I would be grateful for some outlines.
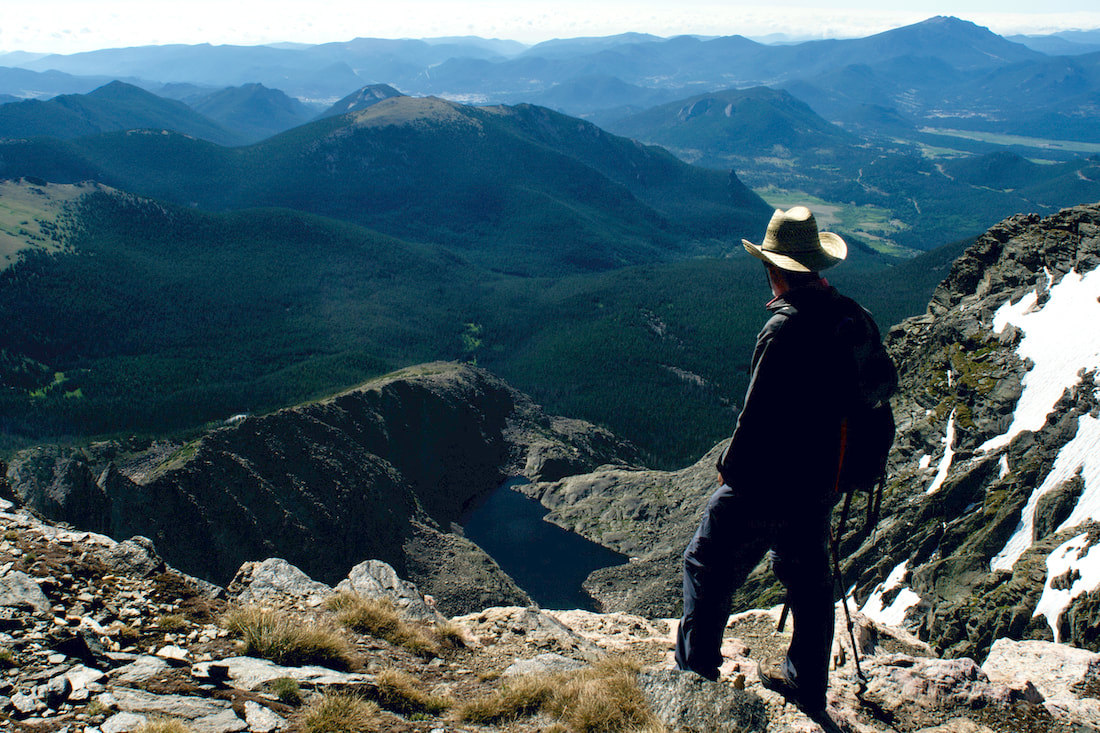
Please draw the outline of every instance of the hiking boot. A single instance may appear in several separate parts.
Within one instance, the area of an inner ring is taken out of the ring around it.
[[[804,692],[788,676],[783,665],[770,664],[765,665],[761,662],[758,666],[758,674],[761,684],[766,688],[781,695],[796,706],[826,733],[843,733],[842,729],[831,718],[826,711],[823,702],[816,703],[807,700]]]
[[[787,669],[787,664],[785,660],[782,664],[758,663],[758,676],[762,685],[766,688],[781,695],[805,713],[824,711],[824,700],[811,700],[803,689],[792,678]]]

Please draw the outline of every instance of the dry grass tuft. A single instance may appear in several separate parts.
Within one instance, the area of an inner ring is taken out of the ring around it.
[[[419,714],[438,715],[452,707],[453,702],[450,698],[425,692],[420,687],[416,678],[410,674],[402,671],[390,669],[381,671],[374,680],[378,690],[377,702],[384,708],[405,716]]]
[[[136,729],[136,733],[192,733],[192,729],[178,719],[155,717],[149,719]]]
[[[448,621],[435,626],[433,631],[440,647],[447,649],[462,649],[468,647],[468,642],[465,632],[461,626],[453,622]]]
[[[272,693],[276,695],[280,702],[289,705],[297,706],[302,704],[303,700],[300,684],[296,679],[289,677],[280,677],[270,681],[269,685]]]
[[[377,705],[347,693],[326,693],[323,697],[306,708],[302,716],[302,730],[306,733],[372,733],[379,729],[379,709]]]
[[[319,665],[339,670],[347,670],[355,665],[350,643],[336,629],[313,622],[304,622],[288,613],[249,606],[229,612],[223,619],[223,623],[230,632],[243,640],[245,655],[267,659],[284,666]]]
[[[502,683],[499,691],[495,694],[475,699],[461,705],[456,712],[458,718],[462,721],[486,725],[492,725],[505,723],[534,714],[548,704],[553,695],[557,675],[526,675],[505,679]]]
[[[401,618],[392,600],[388,597],[368,598],[354,593],[342,592],[329,599],[325,605],[336,613],[338,622],[351,630],[385,640],[420,656],[427,657],[437,656],[440,647],[420,628],[408,623]]]
[[[179,631],[188,627],[188,622],[186,617],[181,614],[172,614],[158,617],[155,623],[157,629],[163,631]]]
[[[638,665],[633,661],[609,657],[595,665],[572,672],[524,676],[505,680],[497,694],[474,700],[460,707],[457,712],[459,719],[472,723],[501,724],[539,712],[551,716],[572,733],[614,733],[639,732],[656,733],[663,729],[651,711],[637,683]]]
[[[637,683],[638,665],[632,661],[619,658],[607,658],[597,664],[566,675],[565,684],[553,698],[547,712],[566,723],[575,733],[617,733],[627,731],[656,731],[661,729]]]

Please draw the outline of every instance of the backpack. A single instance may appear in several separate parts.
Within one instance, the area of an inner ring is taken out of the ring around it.
[[[890,399],[897,389],[898,379],[896,368],[882,342],[880,332],[869,312],[852,299],[831,290],[827,301],[801,311],[793,304],[786,304],[776,312],[792,317],[798,317],[815,328],[829,332],[827,342],[832,352],[831,362],[835,365],[839,405],[845,417],[842,429],[841,457],[835,489],[844,496],[844,503],[836,536],[841,537],[854,494],[867,493],[867,517],[865,529],[874,528],[880,508],[888,455],[894,440],[896,429]]]
[[[890,399],[897,389],[898,379],[896,368],[882,344],[880,333],[870,314],[851,299],[839,296],[839,315],[834,334],[842,366],[852,377],[842,389],[846,416],[842,431],[841,459],[837,479],[837,491],[845,496],[837,535],[842,535],[853,496],[858,493],[867,493],[867,516],[865,529],[873,528],[878,516],[885,481],[887,457],[894,441],[896,429]]]

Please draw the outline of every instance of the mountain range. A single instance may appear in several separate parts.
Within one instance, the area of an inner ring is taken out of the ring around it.
[[[23,98],[56,94],[58,78],[73,73],[73,92],[45,110],[28,99],[0,106],[0,137],[24,138],[39,133],[69,139],[126,126],[169,130],[227,145],[255,143],[322,117],[362,109],[362,103],[396,95],[435,95],[464,104],[534,104],[594,122],[601,128],[669,149],[688,163],[727,170],[779,202],[808,196],[841,209],[842,222],[861,243],[895,254],[924,250],[979,233],[1007,215],[1023,210],[1049,214],[1064,206],[1100,198],[1089,155],[1100,151],[1094,120],[1100,77],[1097,53],[1051,56],[958,18],[938,17],[864,38],[769,45],[737,36],[661,38],[640,34],[556,41],[529,47],[470,38],[427,41],[365,39],[315,46],[244,47],[176,46],[104,50],[69,56],[9,55],[21,67],[0,71],[0,92]],[[1037,161],[1064,164],[1045,173],[1038,184],[1025,176],[996,189],[962,182],[945,172],[952,160],[1006,151]],[[87,93],[111,78],[187,104],[207,119],[183,119],[165,103],[125,94],[126,113],[73,112],[56,104],[101,110],[102,101]]]
[[[982,129],[981,124],[1009,120],[1021,109],[1048,112],[1071,139],[1098,142],[1093,131],[1072,124],[1097,89],[1095,53],[1053,57],[956,18],[938,17],[864,38],[767,45],[738,36],[716,38],[678,37],[665,39],[631,33],[607,38],[554,41],[523,49],[477,39],[433,43],[428,41],[365,39],[296,48],[213,46],[166,46],[96,51],[66,56],[16,57],[13,70],[69,75],[84,88],[62,89],[25,78],[0,76],[0,92],[21,96],[90,90],[83,76],[134,81],[159,94],[164,85],[185,83],[214,88],[259,83],[310,103],[332,102],[368,84],[385,83],[411,95],[431,95],[481,103],[538,102],[573,115],[596,115],[604,122],[613,109],[639,111],[662,101],[731,88],[761,85],[788,88],[828,119],[851,116],[851,109],[865,103],[889,107],[925,126]],[[1033,76],[1061,89],[1057,99],[1006,82],[1009,77]],[[1053,138],[1052,129],[1033,119],[1016,122],[1017,133]],[[614,92],[601,102],[589,92],[596,79]],[[1059,69],[1074,82],[1068,86],[1053,80]]]
[[[768,206],[731,174],[687,166],[660,148],[646,147],[552,111],[537,107],[477,108],[436,99],[397,96],[344,116],[325,118],[245,148],[225,148],[170,131],[116,132],[54,145],[50,157],[38,152],[39,141],[10,142],[4,146],[0,175],[41,177],[54,182],[75,183],[88,178],[133,193],[213,210],[277,206],[348,220],[398,237],[451,245],[484,266],[530,274],[601,269],[689,254],[694,241],[729,238],[729,230],[755,230],[766,217]]]

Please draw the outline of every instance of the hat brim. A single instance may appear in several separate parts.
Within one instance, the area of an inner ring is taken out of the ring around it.
[[[766,250],[747,240],[742,240],[744,248],[750,254],[783,270],[795,272],[818,272],[832,267],[845,259],[847,254],[847,245],[840,236],[830,232],[819,232],[820,249],[810,250],[805,252],[782,254]]]

